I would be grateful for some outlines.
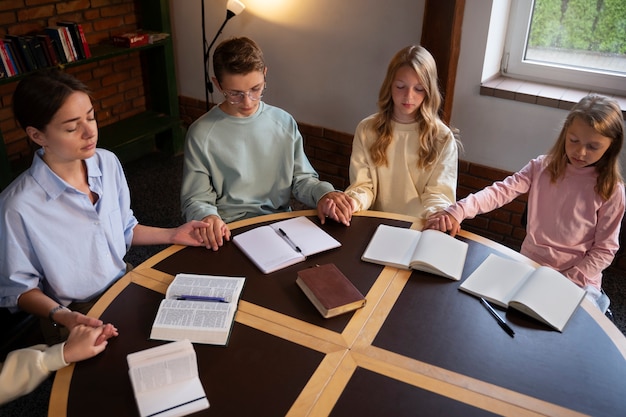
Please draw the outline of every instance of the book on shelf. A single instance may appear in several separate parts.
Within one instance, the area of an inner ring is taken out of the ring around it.
[[[538,320],[561,332],[575,311],[585,295],[585,291],[556,270],[545,266],[535,267],[528,264],[490,254],[460,286],[459,289],[475,296],[484,298],[494,304],[504,308],[510,307]]]
[[[45,34],[39,34],[35,36],[38,39],[45,51],[47,56],[49,59],[52,66],[56,66],[60,63],[57,52],[49,35]]]
[[[260,226],[234,236],[233,241],[265,275],[305,260],[308,256],[342,246],[339,242],[306,217],[300,216],[277,222],[264,226]]]
[[[50,66],[51,65],[48,60],[43,49],[41,44],[36,37],[32,36],[24,36],[25,39],[31,51],[35,61],[38,69],[42,69]]]
[[[140,416],[145,417],[151,416],[166,417],[184,416],[210,407],[199,376],[196,353],[193,346],[188,339],[175,342],[167,343],[159,346],[128,354],[127,358],[129,376]]]
[[[441,276],[454,280],[460,280],[464,266],[468,248],[468,244],[452,237],[445,233],[435,230],[429,229],[422,231],[380,224],[377,228],[361,258],[364,261],[391,266],[402,269],[415,269]]]
[[[68,63],[76,61],[76,55],[75,50],[73,46],[72,40],[67,27],[56,25],[58,26],[51,26],[44,29],[44,32],[56,40],[59,45],[61,45],[63,52]]]
[[[6,68],[3,61],[0,56],[0,79],[3,79],[8,77],[9,76],[6,70]]]
[[[298,271],[297,276],[296,283],[324,318],[329,318],[359,309],[365,305],[366,300],[363,295],[353,284],[338,268],[335,264],[330,263],[308,268]]]
[[[11,70],[11,68],[8,62],[8,56],[6,52],[6,47],[3,40],[1,38],[0,41],[0,61],[2,61],[2,64],[6,72],[6,76],[9,77],[13,75],[14,75]]]
[[[150,334],[151,339],[176,341],[186,339],[196,343],[223,345],[227,344],[233,325],[238,303],[245,281],[245,277],[232,277],[188,274],[178,274],[168,287],[165,295],[165,299],[161,301]]]
[[[71,62],[77,61],[79,59],[69,28],[64,26],[59,26],[58,27],[62,35],[62,38],[67,46],[68,53],[71,58]]]
[[[48,35],[52,44],[53,48],[56,53],[57,58],[58,60],[61,64],[65,64],[68,62],[61,43],[60,42],[60,38],[58,39],[55,38],[49,35]]]
[[[8,76],[13,76],[19,73],[14,59],[11,50],[8,45],[9,40],[4,40],[0,39],[0,58],[2,59],[3,63],[7,70]]]
[[[53,42],[56,47],[61,63],[67,63],[71,62],[71,57],[68,48],[67,42],[63,33],[63,28],[59,26],[51,26],[45,28],[44,31],[45,34],[49,35]]]
[[[26,72],[35,70],[38,68],[30,47],[25,37],[15,35],[11,35],[7,34],[4,39],[13,44],[14,54],[17,59],[20,72]]]
[[[78,32],[79,32],[80,40],[82,44],[84,55],[85,53],[85,58],[89,58],[92,56],[89,45],[86,38],[83,28],[81,24],[77,24]]]
[[[86,54],[84,49],[83,42],[79,28],[79,24],[77,22],[69,21],[58,21],[57,26],[67,27],[71,40],[76,52],[77,59],[83,59],[87,58]]]
[[[112,41],[114,45],[126,48],[129,48],[141,46],[148,44],[150,40],[150,36],[148,33],[138,32],[131,32],[112,36]]]

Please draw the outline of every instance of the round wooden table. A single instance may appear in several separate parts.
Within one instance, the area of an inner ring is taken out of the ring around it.
[[[117,326],[120,333],[99,356],[58,371],[52,389],[49,416],[118,416],[138,415],[128,375],[126,354],[165,343],[149,339],[150,329],[163,294],[177,272],[247,277],[228,346],[195,345],[201,379],[211,407],[196,415],[217,416],[403,416],[454,415],[473,416],[506,415],[511,416],[570,415],[617,416],[626,413],[626,337],[585,299],[561,334],[520,313],[499,311],[515,331],[514,339],[505,334],[476,298],[458,290],[460,283],[492,252],[528,263],[520,253],[463,230],[458,237],[470,244],[461,282],[417,271],[405,271],[359,260],[378,224],[419,228],[413,217],[368,211],[356,214],[349,228],[332,222],[319,226],[342,243],[342,247],[312,256],[306,261],[265,276],[231,241],[215,252],[201,248],[171,246],[129,272],[105,293],[89,314]],[[367,303],[361,310],[324,320],[295,283],[297,271],[318,264],[333,263],[366,295]],[[230,224],[234,235],[259,225],[302,214],[319,224],[313,210],[258,217]]]

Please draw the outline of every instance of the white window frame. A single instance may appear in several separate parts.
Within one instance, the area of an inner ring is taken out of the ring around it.
[[[608,94],[626,95],[626,74],[622,75],[606,72],[575,69],[557,65],[524,60],[524,55],[527,37],[530,25],[530,19],[534,1],[528,0],[512,0],[509,15],[509,21],[501,67],[501,72],[503,76],[585,90]]]

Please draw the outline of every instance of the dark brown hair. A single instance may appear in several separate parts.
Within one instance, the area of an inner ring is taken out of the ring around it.
[[[265,63],[263,53],[257,43],[251,39],[246,37],[238,37],[226,40],[218,45],[213,55],[213,69],[216,79],[221,83],[222,77],[225,73],[245,75],[255,71],[263,72],[265,69]]]
[[[78,91],[91,95],[88,87],[73,76],[57,69],[49,69],[32,73],[28,75],[18,83],[13,95],[13,112],[20,126],[24,129],[31,126],[39,130],[44,131],[46,127],[71,94]]]

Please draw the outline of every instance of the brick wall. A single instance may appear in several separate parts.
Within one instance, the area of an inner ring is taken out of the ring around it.
[[[112,34],[117,34],[137,29],[139,24],[134,0],[78,0],[63,2],[44,0],[1,0],[0,5],[0,38],[7,34],[20,35],[41,32],[44,27],[56,25],[57,21],[64,20],[80,22],[90,46],[107,41]],[[87,64],[77,63],[66,66],[66,70],[84,82],[93,92],[93,101],[99,126],[104,126],[134,114],[140,113],[146,109],[146,95],[142,75],[142,66],[139,54],[128,54]],[[11,97],[18,79],[0,84],[0,127],[13,168],[17,171],[22,167],[30,165],[32,157],[32,150],[22,129],[17,126],[11,110]]]
[[[321,179],[331,182],[337,189],[345,189],[349,183],[349,175],[348,170],[353,134],[347,134],[324,128],[300,123],[299,127],[304,139],[306,153],[310,161],[319,174]],[[463,222],[464,229],[488,238],[518,251],[525,236],[525,228],[520,224],[528,196],[524,195],[508,204],[491,212]],[[457,198],[462,198],[508,176],[511,172],[493,168],[460,160],[457,194]],[[187,126],[206,111],[205,102],[180,96],[181,113]],[[626,252],[623,248],[626,244],[626,220],[624,220],[620,240],[622,248],[616,257],[613,266],[622,270],[626,271]]]

